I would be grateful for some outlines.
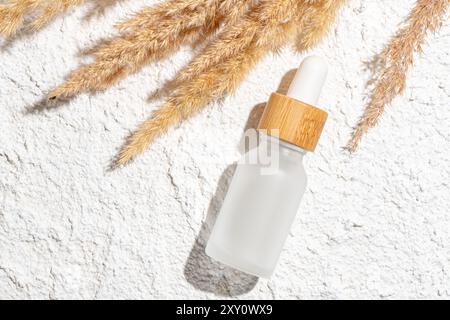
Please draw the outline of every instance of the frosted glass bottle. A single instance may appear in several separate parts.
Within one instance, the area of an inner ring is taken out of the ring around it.
[[[262,133],[260,139],[265,141],[261,142],[259,147],[249,151],[257,155],[248,155],[251,159],[267,149],[265,144],[279,144],[279,166],[277,172],[272,174],[264,174],[264,169],[270,170],[266,164],[242,164],[238,165],[227,195],[215,224],[214,231],[211,235],[206,250],[208,255],[226,264],[242,271],[262,277],[269,277],[274,269],[284,243],[296,214],[306,187],[306,174],[302,162],[305,150]]]
[[[278,93],[272,95],[267,105],[258,128],[260,139],[259,146],[247,152],[239,163],[207,244],[206,253],[212,258],[244,272],[266,278],[270,277],[274,270],[296,214],[306,187],[306,175],[303,165],[303,158],[307,151],[314,151],[327,118],[327,113],[315,107],[327,74],[327,66],[321,58],[309,57],[303,61],[294,79],[286,96]]]

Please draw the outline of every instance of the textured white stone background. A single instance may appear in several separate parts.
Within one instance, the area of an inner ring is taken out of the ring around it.
[[[255,278],[230,270],[206,258],[203,252],[204,240],[224,195],[235,160],[239,157],[239,142],[253,106],[263,103],[279,85],[281,78],[301,61],[302,56],[288,49],[261,62],[233,97],[213,106],[161,139],[143,156],[127,167],[110,173],[106,167],[128,133],[158,106],[159,101],[146,103],[147,96],[169,79],[193,54],[187,48],[167,60],[151,65],[105,92],[93,95],[85,94],[58,108],[30,114],[25,111],[40,99],[82,61],[78,52],[113,33],[113,22],[140,7],[155,1],[116,1],[101,13],[87,6],[58,19],[39,33],[20,37],[11,42],[2,42],[0,77],[0,298],[287,298],[450,298],[450,144],[449,78],[450,28],[447,22],[439,34],[429,37],[429,43],[408,79],[408,90],[387,111],[378,127],[365,138],[359,152],[352,156],[342,150],[366,100],[369,75],[362,64],[379,51],[412,7],[414,0],[388,1],[354,0],[342,11],[338,23],[329,36],[314,52],[325,57],[331,65],[331,73],[320,104],[329,108],[330,117],[317,152],[308,156],[306,162],[309,186],[275,273],[270,281]]]

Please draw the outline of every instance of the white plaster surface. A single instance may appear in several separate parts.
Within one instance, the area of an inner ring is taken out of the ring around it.
[[[192,56],[188,47],[166,60],[151,65],[105,92],[82,95],[58,108],[31,113],[25,112],[83,61],[78,52],[114,33],[113,23],[139,7],[155,2],[123,0],[107,8],[100,14],[89,6],[79,8],[56,20],[39,33],[23,36],[1,44],[0,65],[0,298],[102,299],[183,298],[275,298],[280,299],[333,298],[450,298],[450,112],[449,105],[450,30],[448,21],[439,33],[431,36],[408,79],[408,90],[388,108],[379,125],[367,135],[358,153],[351,155],[342,150],[367,100],[366,84],[370,75],[364,66],[383,46],[412,7],[414,0],[389,1],[354,0],[342,11],[338,23],[329,36],[314,52],[329,60],[331,72],[320,103],[330,111],[330,117],[317,151],[306,158],[309,185],[276,271],[270,280],[256,279],[212,262],[203,253],[204,240],[219,208],[232,172],[233,162],[239,158],[239,142],[252,109],[265,101],[286,73],[298,65],[303,56],[287,49],[275,56],[269,56],[254,69],[235,95],[209,108],[159,140],[149,151],[125,168],[111,172],[106,169],[126,136],[159,105],[160,101],[146,102],[147,95],[160,87]]]

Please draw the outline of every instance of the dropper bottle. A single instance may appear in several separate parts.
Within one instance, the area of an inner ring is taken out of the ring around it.
[[[256,276],[268,278],[272,275],[298,209],[306,187],[306,176],[302,161],[305,154],[309,151],[314,151],[327,118],[327,113],[313,106],[317,103],[327,75],[327,66],[323,59],[313,56],[305,59],[300,66],[286,96],[276,92],[272,94],[263,114],[258,129],[260,137],[259,146],[247,152],[239,163],[206,247],[206,252],[210,257],[234,268]]]

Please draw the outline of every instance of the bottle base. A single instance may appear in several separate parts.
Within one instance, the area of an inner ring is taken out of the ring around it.
[[[244,272],[248,274],[263,278],[269,279],[271,277],[273,270],[262,268],[256,265],[240,259],[233,256],[229,254],[215,245],[210,241],[209,241],[205,249],[206,254],[213,259],[240,271]]]

